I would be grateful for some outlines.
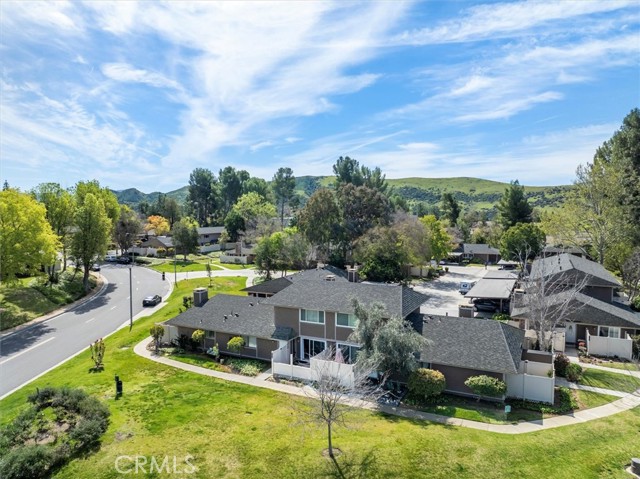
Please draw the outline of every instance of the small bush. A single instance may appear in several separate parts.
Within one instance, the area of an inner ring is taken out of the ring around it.
[[[232,338],[228,341],[227,346],[228,350],[232,352],[239,353],[242,349],[244,347],[245,343],[243,338],[239,336],[237,336]]]
[[[236,370],[242,375],[254,377],[258,375],[262,370],[260,366],[256,361],[248,360],[240,360],[234,359],[229,361],[229,365]]]
[[[71,431],[69,435],[70,438],[80,444],[87,446],[91,446],[97,444],[99,441],[100,437],[106,429],[106,427],[104,423],[98,419],[91,419],[89,420],[81,420]]]
[[[502,381],[494,377],[483,375],[469,377],[464,384],[474,392],[477,396],[492,397],[498,397],[503,396],[506,392],[506,384]]]
[[[569,359],[566,355],[562,353],[557,353],[554,362],[554,367],[556,376],[562,377],[566,377],[566,370],[570,363]]]
[[[583,370],[580,364],[572,363],[567,366],[566,371],[566,379],[572,382],[578,382],[582,374]]]
[[[493,321],[494,320],[501,321],[507,321],[511,320],[511,316],[509,314],[501,313],[497,313],[492,316]]]
[[[631,303],[631,308],[636,311],[640,311],[640,295],[637,295]]]
[[[48,472],[53,458],[49,448],[39,445],[33,445],[31,446],[26,446],[12,450],[5,456],[0,464],[0,476],[4,479],[37,479],[49,476]]]
[[[632,337],[633,342],[632,345],[632,353],[635,358],[639,358],[640,356],[640,335],[637,335]]]
[[[410,375],[408,383],[408,389],[411,395],[415,398],[421,398],[428,399],[428,398],[440,395],[444,390],[446,386],[445,376],[439,371],[431,369],[421,368],[415,371]]]

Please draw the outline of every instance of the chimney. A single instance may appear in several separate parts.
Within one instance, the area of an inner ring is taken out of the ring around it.
[[[352,267],[350,266],[347,267],[348,280],[349,282],[358,283],[359,281],[359,275],[358,271],[359,267],[356,265]]]
[[[193,298],[194,306],[199,307],[203,306],[208,300],[208,292],[207,288],[201,287],[197,288],[195,288],[193,292]]]

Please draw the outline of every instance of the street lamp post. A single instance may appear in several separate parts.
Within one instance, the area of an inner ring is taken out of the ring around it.
[[[133,326],[133,298],[132,275],[132,270],[133,262],[135,259],[135,255],[131,254],[130,260],[132,261],[129,266],[129,270],[130,296],[129,295],[130,303],[130,331]],[[131,236],[130,232],[125,234],[127,237]],[[129,245],[128,254],[131,247]]]

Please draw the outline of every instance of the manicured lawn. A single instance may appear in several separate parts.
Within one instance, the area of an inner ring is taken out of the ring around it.
[[[637,362],[622,362],[602,360],[598,360],[592,363],[602,367],[631,371],[640,371],[640,368]],[[581,357],[580,359],[580,363],[587,363]]]
[[[613,390],[627,392],[633,392],[640,387],[640,378],[630,376],[613,372],[585,368],[582,377],[578,383],[582,385],[608,389]]]
[[[254,269],[254,265],[248,265],[229,263],[221,263],[218,257],[213,260],[213,264],[215,264],[224,268],[233,270]]]
[[[580,390],[572,390],[572,392],[576,398],[579,405],[581,409],[587,409],[597,407],[614,401],[619,399],[618,397],[609,395],[605,395],[588,391]]]
[[[383,478],[539,478],[626,478],[623,468],[638,452],[639,408],[596,421],[524,435],[504,435],[401,418],[363,410],[353,410],[347,417],[349,428],[337,427],[334,434],[334,445],[344,452],[337,460],[341,473],[321,453],[326,446],[324,428],[318,425],[302,425],[291,404],[305,400],[272,391],[210,378],[165,366],[136,356],[131,348],[146,336],[151,325],[175,315],[182,303],[182,296],[189,294],[194,287],[208,285],[208,278],[179,282],[167,306],[150,317],[136,321],[132,330],[124,329],[106,339],[105,371],[89,374],[90,358],[86,351],[0,402],[0,422],[7,423],[25,406],[27,394],[47,384],[77,386],[105,401],[111,409],[111,423],[98,452],[76,459],[57,473],[56,478],[90,477],[94,479],[123,477],[115,470],[115,461],[120,455],[156,457],[159,463],[167,455],[171,465],[175,455],[179,467],[189,453],[198,469],[191,478],[310,478],[343,477]],[[245,278],[216,278],[211,292],[236,292],[244,286]],[[114,397],[114,373],[124,381],[124,394],[118,401]],[[175,477],[175,474],[161,473],[139,477]]]
[[[168,260],[161,263],[153,264],[150,268],[159,272],[172,273],[174,272],[174,268],[178,272],[206,271],[206,261],[202,262],[186,261],[177,261],[175,265],[173,261]],[[214,271],[222,270],[223,269],[212,263],[211,266],[211,270]]]

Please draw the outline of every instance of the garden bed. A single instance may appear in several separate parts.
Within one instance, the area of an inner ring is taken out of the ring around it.
[[[254,377],[270,368],[270,363],[261,360],[240,358],[222,355],[217,362],[212,356],[206,354],[194,352],[184,352],[175,348],[162,348],[160,352],[171,359],[220,372],[243,375],[247,376]]]

